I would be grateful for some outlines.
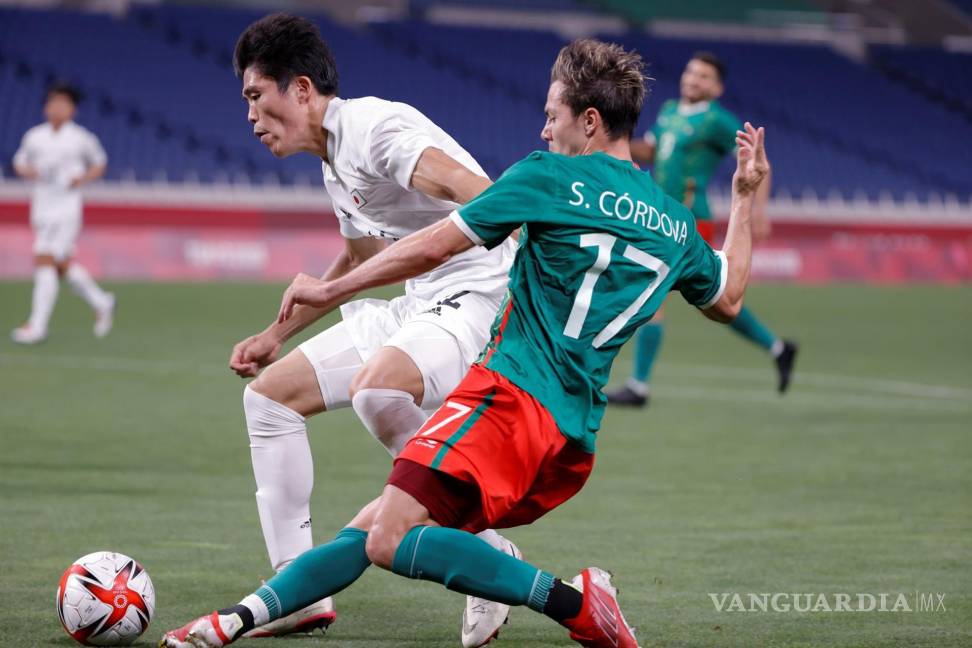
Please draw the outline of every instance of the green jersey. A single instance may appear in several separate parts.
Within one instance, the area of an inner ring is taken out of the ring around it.
[[[724,291],[727,265],[721,253],[714,252],[697,232],[692,214],[632,164],[603,153],[574,157],[536,151],[510,168],[494,185],[452,214],[453,220],[473,242],[494,248],[521,226],[520,245],[512,268],[507,301],[498,314],[491,341],[480,361],[535,397],[554,417],[562,434],[591,454],[607,400],[601,392],[618,351],[638,327],[650,320],[671,289],[679,290],[690,303],[705,308],[715,303]]]
[[[663,104],[656,121],[650,131],[655,140],[654,179],[666,193],[689,207],[697,219],[706,220],[711,218],[706,192],[709,180],[716,170],[723,157],[735,148],[735,132],[743,128],[740,121],[716,101],[704,102],[681,109],[677,100],[669,100]]]

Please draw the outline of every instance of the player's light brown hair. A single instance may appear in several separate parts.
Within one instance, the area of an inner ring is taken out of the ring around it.
[[[588,108],[594,108],[599,112],[610,137],[614,139],[631,136],[639,117],[647,94],[645,64],[641,56],[636,51],[626,51],[622,46],[593,39],[578,39],[562,48],[551,70],[551,82],[560,81],[564,87],[561,99],[576,117]]]

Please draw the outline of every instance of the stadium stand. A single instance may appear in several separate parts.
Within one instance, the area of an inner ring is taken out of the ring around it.
[[[806,0],[735,0],[731,2],[716,0],[703,0],[692,2],[681,0],[654,0],[648,3],[641,0],[599,0],[599,4],[606,9],[624,16],[636,24],[659,19],[723,21],[742,21],[760,13],[777,12],[798,12],[809,15],[819,15],[822,19],[825,14],[817,6]]]
[[[956,6],[961,10],[968,16],[972,17],[972,0],[951,0],[951,3]]]
[[[638,132],[648,128],[662,100],[677,96],[679,75],[692,52],[700,48],[713,49],[729,63],[730,75],[725,104],[739,115],[764,123],[774,131],[773,151],[778,188],[798,197],[809,190],[823,196],[837,191],[848,200],[863,193],[873,199],[885,194],[901,199],[909,194],[924,197],[953,193],[968,197],[971,184],[962,170],[963,153],[950,133],[938,131],[931,136],[914,128],[914,115],[923,115],[970,137],[970,125],[922,96],[820,46],[699,42],[635,35],[621,37],[605,35],[640,50],[650,62],[654,88]],[[384,41],[431,61],[436,61],[464,76],[482,79],[513,100],[543,101],[549,77],[547,64],[526,69],[523,60],[550,61],[564,41],[550,33],[432,25],[420,22],[376,24]],[[727,179],[732,165],[722,167],[723,180]],[[842,101],[853,95],[854,102]]]
[[[252,10],[164,5],[138,7],[124,18],[77,12],[0,8],[0,117],[8,127],[0,135],[0,155],[5,174],[22,132],[38,121],[42,88],[55,77],[77,81],[87,97],[78,120],[100,134],[111,159],[109,178],[143,181],[238,182],[257,184],[317,184],[320,166],[308,155],[275,161],[251,135],[231,63],[232,46],[241,29],[263,13]],[[677,95],[678,76],[695,49],[712,49],[727,61],[730,71],[724,103],[732,110],[771,128],[776,192],[798,197],[805,195],[929,200],[951,194],[968,201],[972,191],[961,143],[972,138],[972,122],[954,106],[968,107],[972,90],[966,73],[970,57],[912,48],[876,48],[873,66],[856,63],[823,46],[728,42],[693,42],[632,32],[616,39],[641,51],[651,63],[654,89],[637,132],[648,127],[663,100]],[[564,40],[551,32],[475,27],[440,26],[419,20],[378,23],[357,30],[314,15],[335,53],[341,73],[342,96],[376,95],[413,104],[458,138],[494,177],[529,151],[544,147],[538,138],[550,64]],[[531,0],[554,9],[572,10],[587,5],[571,0]],[[730,166],[725,165],[721,185],[725,188]],[[921,129],[923,123],[936,123],[936,129]]]
[[[598,0],[593,1],[573,0],[414,0],[409,4],[413,13],[420,14],[433,7],[485,8],[504,10],[515,10],[593,13],[602,9],[601,4]]]
[[[972,76],[969,72],[972,68],[972,53],[950,53],[937,48],[922,47],[878,46],[872,49],[873,60],[877,66],[893,78],[909,85],[917,91],[961,114],[972,122]]]

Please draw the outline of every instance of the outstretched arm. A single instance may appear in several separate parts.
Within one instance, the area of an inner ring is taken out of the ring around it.
[[[332,281],[346,275],[383,250],[388,245],[386,240],[369,237],[362,237],[354,239],[345,239],[345,248],[319,280],[324,281]],[[303,330],[308,326],[317,321],[343,302],[338,302],[325,309],[306,307],[299,308],[288,322],[282,323],[276,321],[269,327],[283,340],[287,340]]]
[[[229,368],[241,377],[255,377],[261,368],[275,361],[283,345],[287,340],[318,320],[341,303],[337,301],[324,310],[305,306],[298,307],[290,319],[282,323],[275,320],[264,330],[243,340],[234,346],[229,362]],[[345,239],[345,247],[323,276],[323,280],[332,280],[344,275],[384,248],[386,241],[379,239],[364,237],[352,239]]]
[[[654,162],[656,147],[654,136],[648,137],[650,131],[644,138],[633,138],[630,143],[631,156],[636,161],[640,163],[651,164]]]
[[[492,183],[488,178],[477,175],[440,149],[429,147],[423,151],[412,173],[410,181],[413,188],[432,197],[464,204],[479,194]],[[381,251],[386,245],[385,241],[371,238],[349,239],[345,250],[320,280],[327,282],[334,280],[347,274]],[[304,307],[298,308],[286,322],[280,320],[272,326],[285,340],[302,330],[345,300],[335,302],[330,301],[327,309]],[[385,282],[394,283],[415,274]],[[361,288],[348,293],[347,298],[358,292]],[[431,269],[439,263],[426,268]]]
[[[333,307],[365,289],[397,283],[424,273],[445,263],[454,256],[472,248],[474,244],[451,219],[446,218],[400,240],[343,276],[331,281],[325,281],[303,274],[298,275],[284,294],[278,317],[278,323],[284,323],[292,316],[296,305],[302,305],[324,309]]]
[[[743,130],[737,132],[737,168],[733,177],[730,217],[726,240],[723,250],[728,268],[725,290],[719,300],[711,307],[703,311],[706,316],[720,322],[731,322],[739,313],[749,278],[751,265],[752,231],[751,221],[754,201],[759,188],[769,171],[769,167],[765,152],[763,127],[756,129],[747,121]]]
[[[769,201],[772,176],[772,168],[768,166],[766,177],[761,183],[755,195],[753,207],[752,220],[753,243],[759,243],[767,239],[770,235],[772,230],[772,226],[767,213],[767,206]]]
[[[32,166],[26,162],[20,163],[15,160],[13,167],[16,175],[26,180],[36,180],[39,176],[39,172]]]

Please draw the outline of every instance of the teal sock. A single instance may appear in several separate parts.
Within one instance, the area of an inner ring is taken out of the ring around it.
[[[652,368],[663,338],[664,326],[661,322],[651,322],[640,327],[636,335],[635,363],[633,377],[638,382],[646,384],[649,380]]]
[[[361,529],[345,528],[340,531],[332,541],[314,548],[302,554],[289,565],[259,588],[255,593],[267,606],[271,620],[284,616],[344,589],[358,579],[370,564],[365,548],[367,533]]]
[[[451,528],[416,526],[405,535],[395,554],[392,569],[397,574],[411,578],[437,582],[454,591],[509,605],[525,605],[542,613],[555,579],[552,575],[494,548],[470,533]]]
[[[772,351],[777,338],[747,307],[743,306],[737,318],[731,322],[730,327],[742,336],[768,351]]]

